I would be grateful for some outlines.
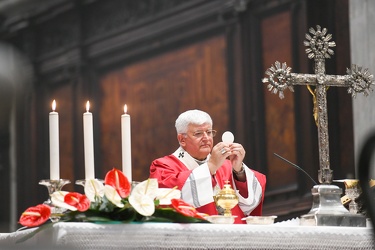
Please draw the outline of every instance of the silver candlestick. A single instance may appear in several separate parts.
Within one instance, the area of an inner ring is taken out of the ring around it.
[[[53,222],[58,222],[62,214],[66,211],[66,209],[58,207],[54,205],[53,204],[51,200],[51,196],[54,192],[59,191],[61,191],[62,187],[65,185],[70,183],[70,181],[66,179],[63,179],[55,180],[46,179],[44,180],[39,181],[39,184],[47,187],[49,195],[48,199],[43,203],[51,207],[51,213],[50,220]]]
[[[87,179],[82,179],[80,180],[76,180],[75,184],[78,185],[85,187],[85,186]],[[100,179],[95,179],[102,183],[104,183],[104,180]]]
[[[80,179],[82,180],[78,180],[74,183],[77,185],[83,186],[84,188],[86,181],[85,179]],[[141,182],[136,181],[132,181],[131,184],[131,189],[132,189]],[[104,183],[104,180],[97,179],[101,182]]]
[[[348,179],[344,181],[345,187],[345,193],[347,197],[351,200],[349,204],[349,212],[355,214],[357,214],[359,209],[358,202],[357,204],[356,200],[359,196],[361,193],[361,189],[359,184],[359,180],[353,179]]]

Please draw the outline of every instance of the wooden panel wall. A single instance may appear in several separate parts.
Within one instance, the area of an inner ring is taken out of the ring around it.
[[[300,1],[284,1],[276,5],[262,5],[259,0],[259,5],[255,4],[249,8],[245,16],[244,27],[244,41],[247,54],[246,63],[250,68],[249,73],[245,74],[246,89],[248,94],[245,113],[252,119],[247,118],[246,123],[251,124],[252,130],[248,135],[246,144],[249,149],[249,153],[257,168],[267,175],[267,184],[265,202],[263,212],[268,215],[277,214],[279,220],[292,218],[305,213],[311,209],[312,202],[310,189],[313,185],[305,175],[274,155],[274,152],[301,166],[308,172],[314,176],[318,169],[314,162],[318,148],[314,144],[317,139],[316,134],[305,131],[316,131],[311,116],[312,105],[311,98],[306,89],[301,90],[295,87],[295,92],[285,91],[285,98],[281,100],[278,96],[268,91],[267,84],[262,83],[262,79],[266,76],[265,71],[277,61],[282,63],[286,62],[288,66],[292,67],[293,72],[307,71],[307,58],[304,54],[303,41],[306,30],[306,17],[304,13],[306,6]]]
[[[178,146],[174,123],[178,115],[182,112],[189,109],[200,109],[210,113],[214,121],[214,128],[218,130],[220,136],[228,127],[228,114],[229,110],[227,74],[225,60],[226,43],[225,36],[218,36],[187,45],[179,49],[174,49],[154,57],[131,64],[117,70],[106,73],[100,80],[100,125],[100,144],[103,169],[108,169],[115,166],[121,169],[121,143],[119,135],[120,123],[120,115],[126,102],[131,119],[133,180],[141,181],[148,178],[150,162],[154,159],[172,153]]]
[[[268,170],[267,174],[269,190],[274,190],[278,188],[296,183],[296,169],[282,165],[280,159],[274,156],[274,152],[285,157],[291,161],[296,163],[296,150],[294,100],[293,92],[285,91],[285,98],[281,99],[270,92],[265,84],[263,90],[264,98],[264,111],[266,115],[265,119],[266,123],[265,128],[265,137],[267,148],[267,162]],[[263,68],[267,69],[277,61],[285,62],[291,66],[292,60],[291,22],[292,20],[290,11],[283,11],[263,20],[261,23],[262,36]],[[271,36],[279,38],[277,39],[271,39]]]

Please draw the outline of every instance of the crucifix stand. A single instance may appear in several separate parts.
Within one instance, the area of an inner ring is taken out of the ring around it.
[[[319,158],[320,166],[318,173],[319,185],[315,185],[312,189],[313,201],[312,207],[308,214],[300,216],[300,225],[333,226],[349,226],[362,227],[366,226],[366,218],[359,214],[355,214],[351,213],[342,205],[340,197],[342,190],[338,186],[332,185],[332,170],[330,169],[329,148],[328,123],[327,110],[327,99],[326,92],[329,87],[348,87],[348,93],[355,97],[357,93],[363,93],[367,96],[373,84],[373,75],[370,74],[367,69],[364,70],[356,65],[352,65],[351,69],[347,69],[347,75],[327,75],[325,72],[325,60],[335,53],[331,48],[336,46],[335,41],[330,41],[333,35],[327,34],[327,30],[317,26],[316,30],[312,28],[309,29],[310,34],[306,34],[306,40],[303,45],[307,46],[306,52],[309,59],[314,59],[315,65],[315,74],[302,74],[290,73],[291,69],[284,63],[277,62],[265,71],[268,76],[263,79],[263,83],[268,83],[268,89],[275,94],[279,93],[280,99],[284,98],[284,90],[288,89],[294,93],[293,85],[306,85],[313,96],[314,104],[314,116],[318,131]],[[316,87],[313,91],[311,86]]]

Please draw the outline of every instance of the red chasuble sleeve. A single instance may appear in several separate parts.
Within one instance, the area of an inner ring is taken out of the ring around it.
[[[150,178],[154,178],[158,179],[159,187],[164,188],[172,188],[176,186],[181,190],[192,172],[179,160],[175,156],[171,155],[154,160],[150,167]],[[232,184],[232,167],[230,162],[228,159],[221,168],[216,173],[215,177],[212,178],[212,183],[213,187],[217,183],[222,189],[226,180],[229,180],[232,187],[235,186],[241,196],[245,198],[249,197],[248,190],[248,183],[235,180]],[[261,215],[266,181],[266,177],[262,174],[256,171],[249,169],[253,172],[261,187],[261,199],[258,205],[251,211],[250,215]],[[211,215],[218,215],[215,203],[213,202],[196,208],[200,212]],[[234,222],[238,224],[247,222],[240,220],[246,216],[238,205],[236,205],[232,210],[232,214],[237,216]]]
[[[264,195],[266,186],[266,176],[254,170],[251,170],[254,174],[261,186],[262,190],[262,196],[261,201],[257,207],[250,213],[250,215],[257,216],[261,216],[262,214],[262,207],[264,199]],[[235,184],[241,195],[246,198],[248,195],[247,182],[243,182],[235,180]]]
[[[165,157],[157,159],[153,161],[150,167],[150,178],[154,178],[158,179],[159,187],[162,188],[172,188],[176,186],[181,190],[190,174],[191,174],[192,170],[190,170],[174,156],[165,156]]]

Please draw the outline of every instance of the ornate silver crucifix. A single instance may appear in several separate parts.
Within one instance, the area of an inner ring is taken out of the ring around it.
[[[304,44],[307,48],[305,49],[309,59],[314,59],[315,63],[315,74],[303,74],[291,73],[291,68],[284,63],[277,62],[264,72],[269,76],[263,79],[263,83],[268,83],[268,90],[275,94],[279,93],[279,98],[284,99],[284,90],[288,89],[294,93],[294,85],[306,85],[313,96],[314,104],[314,116],[318,131],[318,141],[319,149],[320,169],[318,173],[319,182],[323,184],[330,184],[332,181],[332,170],[330,169],[329,148],[328,123],[327,110],[327,103],[326,92],[328,88],[332,86],[348,88],[348,93],[355,97],[357,93],[362,93],[367,96],[372,89],[373,81],[373,75],[369,73],[367,69],[362,70],[362,67],[353,64],[350,69],[347,69],[347,75],[327,75],[325,72],[325,59],[331,57],[334,53],[331,48],[336,46],[335,42],[331,41],[332,35],[327,33],[327,29],[317,26],[316,30],[312,28],[309,29],[310,34],[306,33]],[[315,86],[314,91],[310,86]]]

